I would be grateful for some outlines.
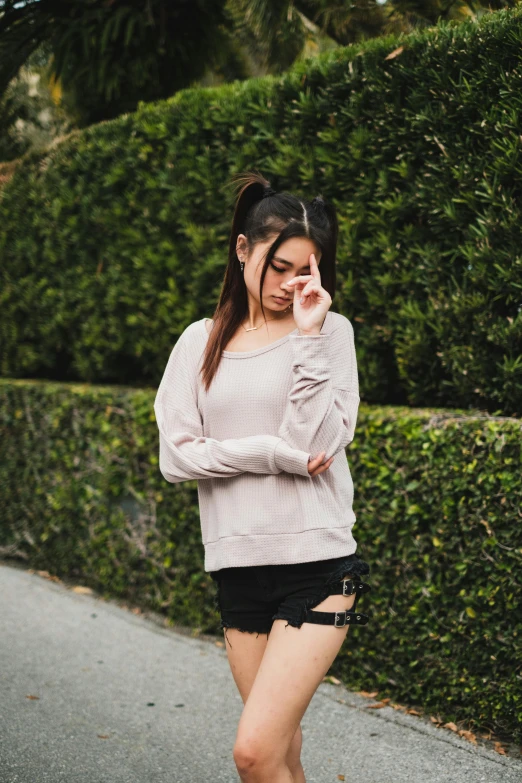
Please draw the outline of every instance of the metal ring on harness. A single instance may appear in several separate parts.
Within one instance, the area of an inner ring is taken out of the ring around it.
[[[331,584],[331,592],[328,594],[356,595],[352,609],[332,612],[317,611],[313,609],[307,610],[304,622],[316,624],[334,625],[336,627],[342,627],[355,624],[366,625],[370,619],[368,615],[356,611],[356,605],[361,595],[371,590],[371,586],[368,584],[359,580],[349,579],[343,579],[338,583]]]

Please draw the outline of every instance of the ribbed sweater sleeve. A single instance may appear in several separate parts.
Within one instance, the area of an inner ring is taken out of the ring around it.
[[[307,451],[315,458],[321,451],[326,451],[325,460],[344,449],[353,440],[360,398],[353,328],[349,320],[343,316],[340,326],[331,332],[317,335],[290,334],[293,384],[289,394],[286,409],[278,433],[290,446]]]
[[[299,474],[311,478],[308,471],[309,452],[289,446],[280,435],[257,435],[219,440],[203,436],[203,424],[197,404],[195,368],[196,364],[190,354],[190,339],[186,329],[172,350],[155,398],[154,410],[159,432],[159,463],[160,471],[166,480],[173,483],[194,479],[224,478],[238,475],[245,472],[275,474],[285,471]]]

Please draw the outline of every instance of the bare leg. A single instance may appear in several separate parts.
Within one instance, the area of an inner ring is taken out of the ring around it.
[[[264,653],[246,701],[239,724],[234,750],[234,758],[242,783],[292,783],[304,781],[304,772],[301,778],[295,777],[289,765],[291,757],[290,747],[295,738],[301,720],[316,690],[335,659],[346,637],[349,626],[339,627],[304,623],[299,629],[287,624],[285,620],[275,620],[272,627]],[[352,608],[356,596],[331,595],[313,608],[322,611],[337,611]],[[300,770],[294,766],[295,773],[300,775]]]
[[[227,628],[224,636],[228,660],[233,677],[243,702],[245,704],[257,674],[268,641],[267,634],[261,634],[242,632],[235,629]],[[302,730],[299,724],[290,743],[286,757],[286,763],[292,775],[291,783],[306,783],[304,772],[300,758],[302,743]],[[227,644],[227,638],[230,639],[231,645]]]

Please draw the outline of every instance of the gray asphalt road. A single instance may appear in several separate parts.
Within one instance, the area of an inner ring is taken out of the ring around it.
[[[225,651],[211,638],[193,638],[92,595],[77,594],[65,585],[5,564],[0,564],[0,783],[199,783],[207,781],[239,782],[231,750],[243,705],[231,675]],[[372,701],[326,682],[319,687],[302,722],[304,740],[302,758],[308,783],[334,783],[339,780],[377,783],[521,783],[522,762],[473,745],[446,729],[438,729],[428,722],[387,707],[376,710],[366,709]]]

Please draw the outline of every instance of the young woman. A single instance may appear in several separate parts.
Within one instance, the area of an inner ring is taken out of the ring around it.
[[[353,328],[347,317],[330,310],[335,289],[337,225],[335,210],[319,196],[308,202],[288,193],[274,191],[261,175],[252,172],[241,176],[230,241],[228,265],[214,319],[201,319],[187,326],[172,351],[154,403],[160,441],[160,471],[167,481],[174,483],[197,478],[205,567],[217,584],[217,600],[230,668],[244,704],[232,755],[243,783],[301,783],[306,780],[300,758],[302,739],[300,722],[313,695],[337,655],[351,624],[365,624],[369,617],[355,610],[358,597],[371,588],[360,577],[370,572],[369,565],[355,554],[353,486],[345,449],[353,439],[360,399]]]

